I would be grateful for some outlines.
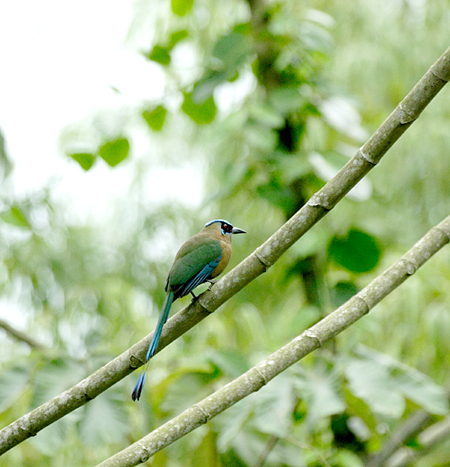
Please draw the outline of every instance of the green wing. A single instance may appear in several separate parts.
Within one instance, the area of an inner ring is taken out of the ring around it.
[[[212,262],[216,261],[222,257],[222,250],[220,242],[216,239],[202,237],[194,237],[189,240],[182,246],[177,254],[173,265],[168,275],[166,285],[166,291],[170,284],[172,288],[187,282],[200,272],[205,266]]]

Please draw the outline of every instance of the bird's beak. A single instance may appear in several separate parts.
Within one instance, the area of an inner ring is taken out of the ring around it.
[[[246,233],[246,231],[242,229],[235,227],[233,227],[232,232],[232,234],[235,234]]]

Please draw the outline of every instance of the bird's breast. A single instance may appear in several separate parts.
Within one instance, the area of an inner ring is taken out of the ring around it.
[[[211,278],[214,278],[221,274],[224,270],[228,264],[230,260],[232,251],[231,246],[228,242],[221,240],[220,242],[222,249],[222,257],[218,265],[215,269],[211,275]]]

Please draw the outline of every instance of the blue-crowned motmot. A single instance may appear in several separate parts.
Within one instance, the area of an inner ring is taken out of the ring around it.
[[[226,268],[232,254],[231,239],[233,234],[246,233],[244,230],[234,227],[228,221],[217,219],[206,223],[203,229],[196,235],[185,242],[176,255],[175,259],[166,279],[165,289],[167,293],[146,357],[146,367],[141,373],[132,394],[133,401],[139,400],[145,380],[148,363],[156,351],[163,327],[168,317],[173,301],[190,293],[199,285],[207,281],[211,282],[216,277]]]

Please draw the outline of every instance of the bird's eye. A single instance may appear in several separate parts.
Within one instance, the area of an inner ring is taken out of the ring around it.
[[[229,233],[231,232],[233,227],[230,224],[226,223],[222,223],[221,227],[222,227],[223,232]]]

